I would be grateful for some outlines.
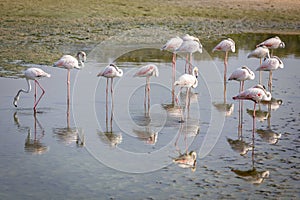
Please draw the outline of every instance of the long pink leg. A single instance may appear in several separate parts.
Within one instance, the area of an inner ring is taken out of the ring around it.
[[[70,105],[70,69],[68,69],[67,76],[67,105]]]
[[[188,70],[189,74],[192,74],[192,53],[190,53],[190,57],[189,66],[189,72]]]
[[[106,87],[106,124],[108,120],[108,90],[109,78],[107,78]]]
[[[176,74],[176,53],[173,53],[172,64],[172,104],[174,104],[175,96],[175,88],[174,84],[175,82],[176,76],[175,72]]]
[[[272,71],[270,71],[269,74],[269,80],[268,84],[269,88],[269,92],[273,91],[272,90]]]
[[[259,71],[259,84],[263,83],[262,82],[262,71]],[[262,58],[260,58],[260,67],[262,64]]]
[[[36,107],[40,101],[45,92],[44,88],[41,86],[37,80],[35,80],[35,97],[36,99],[37,87],[36,89],[36,84],[39,86],[42,91],[42,93],[39,98],[36,102],[34,106],[34,110],[36,113]]]
[[[189,53],[188,55],[187,53],[186,58],[185,71],[186,74],[187,72],[187,68],[188,62],[189,58],[188,60]]]
[[[112,98],[111,103],[111,118],[113,118],[114,106],[114,101],[113,86],[113,78],[111,78],[111,100]]]
[[[150,77],[147,77],[147,86],[148,100],[148,113],[150,109],[150,79],[149,81]]]

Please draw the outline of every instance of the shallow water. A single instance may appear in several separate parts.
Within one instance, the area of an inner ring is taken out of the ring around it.
[[[239,84],[235,82],[227,82],[226,103],[228,109],[224,113],[223,78],[223,53],[209,53],[216,43],[205,46],[206,52],[194,55],[194,65],[200,67],[199,86],[193,91],[189,112],[185,111],[185,123],[180,123],[180,110],[172,105],[171,92],[171,64],[165,60],[171,59],[171,54],[158,50],[160,44],[135,46],[127,49],[129,53],[107,58],[105,53],[113,51],[103,44],[101,46],[103,53],[96,50],[88,55],[88,62],[82,71],[72,71],[71,76],[73,98],[70,116],[68,120],[66,101],[66,70],[42,66],[40,67],[51,74],[52,78],[40,81],[47,92],[39,105],[37,115],[32,114],[33,93],[22,95],[17,109],[12,106],[13,97],[20,87],[26,87],[25,80],[1,78],[0,110],[1,114],[0,126],[1,132],[0,199],[109,199],[173,199],[242,198],[257,199],[261,198],[276,199],[280,198],[299,199],[299,133],[300,129],[299,118],[300,80],[298,68],[300,49],[291,44],[299,42],[298,36],[281,36],[286,41],[286,49],[280,49],[273,52],[282,58],[286,68],[273,72],[273,97],[278,100],[282,100],[282,104],[263,105],[259,106],[263,112],[256,122],[257,131],[252,139],[252,118],[249,110],[253,110],[253,102],[244,102],[242,140],[238,140],[239,104],[230,98],[238,93]],[[258,68],[259,59],[247,59],[246,55],[257,42],[266,39],[269,35],[247,34],[230,36],[237,42],[237,52],[229,54],[228,76],[238,67],[245,64],[253,70]],[[114,79],[114,115],[111,123],[111,106],[106,114],[105,99],[105,79],[96,77],[97,72],[109,62],[114,60],[124,70],[123,78]],[[155,62],[159,68],[160,76],[151,78],[151,106],[149,112],[145,111],[143,103],[145,78],[132,78],[136,68],[150,62]],[[171,160],[186,151],[197,151],[196,170],[180,167]],[[232,148],[228,140],[241,142],[250,149],[245,155],[240,155],[239,150]],[[177,76],[183,73],[185,64],[184,57],[179,57],[177,64]],[[256,84],[258,79],[244,83],[246,88]],[[269,177],[261,179],[260,174],[269,170]],[[179,102],[184,105],[185,95],[179,95]],[[263,82],[267,83],[267,73],[263,73]],[[113,54],[118,55],[121,49],[116,49]],[[279,139],[273,138],[281,134]]]

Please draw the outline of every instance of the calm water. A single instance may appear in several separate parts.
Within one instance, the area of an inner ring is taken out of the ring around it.
[[[253,108],[253,102],[244,102],[242,132],[238,132],[239,118],[239,103],[233,101],[231,97],[237,94],[239,84],[235,82],[228,82],[225,103],[223,93],[223,53],[209,53],[218,42],[204,43],[204,47],[208,51],[194,56],[194,65],[200,68],[199,85],[192,93],[190,111],[185,111],[186,123],[179,123],[180,113],[178,107],[172,106],[171,91],[171,53],[159,51],[161,43],[138,45],[109,46],[110,42],[119,43],[115,40],[104,43],[90,53],[85,68],[80,71],[72,71],[72,101],[70,118],[67,114],[66,97],[66,71],[46,66],[39,66],[44,70],[52,74],[52,78],[39,81],[47,92],[40,103],[37,115],[32,114],[33,93],[22,95],[17,109],[12,106],[13,97],[20,87],[27,87],[24,79],[1,78],[0,110],[1,114],[0,126],[1,132],[0,199],[179,199],[238,198],[299,199],[299,161],[300,132],[299,115],[300,86],[299,63],[299,36],[287,36],[283,35],[279,37],[286,42],[286,49],[280,49],[273,52],[283,60],[285,67],[273,73],[273,97],[283,104],[261,105],[254,138],[252,136],[252,118],[250,113]],[[237,42],[237,52],[229,56],[228,76],[238,67],[246,65],[255,71],[259,64],[259,59],[247,59],[246,55],[257,43],[266,39],[272,35],[245,34],[230,36]],[[111,122],[111,107],[105,108],[105,93],[106,79],[96,77],[97,72],[113,60],[124,70],[124,76],[114,80],[114,114]],[[145,111],[143,103],[145,78],[132,78],[136,68],[150,62],[156,63],[160,72],[159,77],[151,77],[151,106],[149,112]],[[186,151],[197,151],[196,171],[189,168],[182,168],[171,160]],[[185,63],[184,56],[177,59],[177,76],[183,73]],[[240,155],[241,151],[233,147],[233,143],[250,150],[244,155]],[[257,83],[257,79],[245,83],[246,88]],[[184,104],[185,92],[179,96],[180,103]],[[263,82],[267,83],[268,74],[263,72]],[[268,171],[269,176],[264,179],[260,176]]]

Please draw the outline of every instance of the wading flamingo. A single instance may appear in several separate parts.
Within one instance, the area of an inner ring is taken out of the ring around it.
[[[265,58],[262,63],[261,66],[256,69],[256,71],[269,71],[269,79],[268,84],[269,90],[271,93],[272,87],[272,75],[273,71],[279,68],[284,68],[284,65],[282,61],[277,56],[273,56],[269,58]]]
[[[148,65],[141,67],[134,75],[134,77],[146,77],[145,93],[144,102],[144,107],[146,111],[146,107],[147,97],[148,95],[148,112],[150,108],[150,85],[149,80],[150,82],[150,77],[153,76],[158,77],[159,73],[157,66],[153,64],[148,64]]]
[[[227,38],[227,39],[222,40],[218,45],[213,48],[212,52],[217,51],[221,51],[225,52],[224,63],[224,102],[226,102],[226,82],[227,78],[226,78],[228,62],[228,51],[235,52],[235,43],[231,38]]]
[[[180,89],[176,97],[176,101],[178,105],[178,97],[182,89],[183,88],[187,88],[186,95],[186,107],[187,109],[189,105],[188,102],[190,90],[191,86],[192,88],[196,88],[198,84],[198,79],[197,81],[198,73],[198,69],[196,66],[193,70],[192,75],[190,74],[184,74],[179,77],[177,81],[175,81],[174,85],[180,87]],[[181,118],[181,122],[184,122],[183,117],[182,108],[181,110],[181,114],[182,112]]]
[[[176,79],[176,55],[177,55],[175,51],[177,49],[180,47],[183,41],[183,39],[177,36],[177,37],[172,38],[169,40],[167,42],[161,49],[161,50],[165,50],[173,52],[172,53],[172,103],[174,103],[175,94],[175,90],[174,83]]]
[[[277,36],[270,38],[257,45],[256,47],[262,46],[266,46],[267,48],[271,49],[271,56],[273,56],[273,49],[281,48],[285,48],[285,43]]]
[[[28,93],[31,91],[31,87],[30,80],[34,80],[35,84],[34,104],[33,110],[34,109],[35,114],[36,112],[36,108],[38,104],[45,92],[44,88],[42,87],[38,81],[40,79],[44,77],[50,77],[51,75],[45,72],[41,69],[37,68],[27,68],[29,69],[25,70],[24,74],[28,85],[27,90],[21,89],[19,90],[14,98],[14,99],[13,103],[15,107],[17,107],[17,103],[19,99],[21,92]],[[42,93],[37,101],[36,102],[37,89],[36,85],[38,85],[42,91]]]
[[[253,131],[255,128],[255,120],[256,104],[261,102],[262,101],[270,101],[272,97],[271,93],[265,90],[264,86],[258,84],[250,88],[243,91],[236,96],[233,97],[234,100],[250,100],[254,102],[253,117]]]
[[[106,89],[106,110],[108,110],[108,83],[110,78],[111,80],[111,101],[112,107],[111,116],[113,116],[114,101],[113,94],[113,79],[116,77],[122,77],[123,75],[123,70],[119,69],[115,64],[110,64],[104,68],[97,76],[102,76],[107,78]]]
[[[197,52],[202,53],[202,45],[199,40],[199,39],[193,36],[186,34],[187,35],[183,36],[183,41],[180,47],[177,48],[175,52],[177,53],[179,52],[183,52],[188,53],[186,59],[186,66],[188,62],[189,64],[188,73],[190,74],[192,74],[192,57],[193,53]],[[186,70],[187,71],[185,67],[185,74],[186,72],[187,74]],[[189,60],[188,58],[189,56]]]
[[[70,70],[74,68],[79,69],[83,68],[84,67],[84,63],[86,60],[86,53],[82,51],[81,51],[77,53],[76,58],[70,55],[63,55],[58,61],[54,63],[53,67],[63,68],[68,70],[67,77],[67,104],[69,108],[70,102]]]
[[[240,87],[239,92],[242,92],[244,89],[244,81],[247,80],[254,80],[255,76],[254,72],[250,70],[247,66],[243,66],[239,68],[238,68],[234,71],[232,73],[228,80],[230,81],[231,80],[235,80],[240,82]]]
[[[262,59],[265,58],[270,58],[269,49],[265,46],[259,46],[247,55],[247,58],[259,58],[260,60],[260,66],[262,63]],[[259,75],[259,84],[261,84],[262,80],[262,74],[260,70]]]

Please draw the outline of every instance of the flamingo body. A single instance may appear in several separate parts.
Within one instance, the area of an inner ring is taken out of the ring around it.
[[[270,57],[269,53],[269,49],[265,46],[259,46],[247,55],[247,58],[257,58],[261,59],[267,57],[269,58]]]
[[[239,68],[232,72],[232,73],[228,80],[234,80],[239,81],[252,80],[256,77],[255,76],[254,72],[250,70],[247,66],[243,66]]]
[[[72,68],[81,69],[84,65],[85,60],[86,62],[86,56],[85,52],[79,51],[76,57],[76,58],[70,55],[63,55],[58,61],[54,63],[54,67],[56,67],[68,69],[74,69]]]
[[[181,45],[181,46],[176,49],[176,52],[186,52],[191,54],[197,52],[202,53],[202,46],[200,42],[193,40],[184,40]]]
[[[222,40],[216,47],[215,45],[215,47],[212,51],[212,52],[217,51],[222,51],[227,52],[232,51],[230,52],[235,52],[235,42],[230,38]]]
[[[279,68],[284,68],[284,65],[280,58],[279,58],[276,56],[271,56],[273,57],[264,59],[260,67],[257,68],[256,71],[271,71],[275,70]]]
[[[191,74],[184,74],[179,77],[177,81],[175,81],[174,85],[176,86],[180,86],[180,88],[196,88],[198,84],[198,79],[197,81],[198,73],[198,68],[195,67],[193,71],[193,72],[192,76]]]
[[[147,77],[154,76],[158,77],[159,73],[157,66],[153,64],[149,64],[149,65],[144,66],[139,69],[135,74],[134,76],[137,77],[135,76],[142,77]]]
[[[51,77],[51,75],[45,72],[41,69],[37,68],[30,68],[26,70],[25,70],[24,74],[27,80],[28,79],[33,80],[37,80],[42,78],[45,77],[49,77],[47,78]]]
[[[162,50],[167,50],[173,52],[178,48],[180,47],[183,41],[183,39],[177,36],[177,37],[172,38],[169,40],[167,42],[161,49]]]
[[[117,65],[111,64],[107,66],[102,70],[104,71],[102,71],[97,75],[98,77],[101,76],[108,78],[121,77],[122,77],[123,73],[123,71],[116,66]]]
[[[258,84],[259,85],[257,85],[246,90],[238,94],[238,95],[232,98],[235,100],[250,100],[255,102],[256,103],[263,101],[270,101],[271,99],[271,93],[265,90],[264,87]]]
[[[265,46],[270,49],[285,48],[285,43],[282,41],[281,40],[278,36],[274,36],[276,37],[270,38],[261,43],[256,46],[257,47],[261,46]]]

